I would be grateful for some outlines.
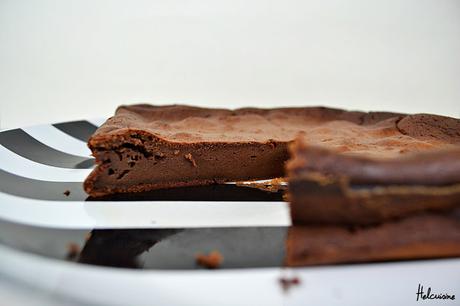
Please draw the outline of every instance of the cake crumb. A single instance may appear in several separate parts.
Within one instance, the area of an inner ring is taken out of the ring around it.
[[[174,150],[173,154],[177,156],[180,152],[179,150]]]
[[[275,192],[283,191],[287,189],[287,183],[285,178],[275,178],[270,180],[261,182],[253,182],[249,181],[249,182],[245,181],[241,182],[236,182],[236,185],[242,187],[246,187],[259,189],[265,191],[272,192],[277,193]]]
[[[69,191],[71,190],[66,190],[62,193],[66,196],[69,196],[71,192]]]
[[[80,251],[80,246],[77,244],[73,242],[72,242],[67,245],[67,254],[66,258],[69,260],[73,260],[76,259]]]
[[[197,167],[196,161],[194,159],[191,153],[189,153],[183,156],[192,163],[193,167]]]
[[[290,194],[286,192],[286,194],[285,192],[282,196],[283,201],[287,202],[291,202],[290,198]]]
[[[279,283],[282,288],[284,292],[288,292],[292,287],[300,285],[300,279],[297,277],[283,277],[279,278]]]
[[[223,257],[221,253],[217,251],[213,251],[207,254],[197,254],[196,257],[196,263],[201,266],[210,269],[216,269],[220,267],[223,261]]]

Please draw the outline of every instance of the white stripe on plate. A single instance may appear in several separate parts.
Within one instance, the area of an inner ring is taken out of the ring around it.
[[[8,279],[13,279],[12,285],[23,285],[24,290],[28,289],[26,297],[35,297],[34,301],[39,301],[42,296],[51,296],[56,301],[65,301],[64,305],[102,305],[123,306],[127,305],[146,306],[154,305],[158,306],[173,305],[227,306],[250,305],[281,306],[286,295],[280,287],[278,279],[282,273],[280,268],[251,269],[205,270],[155,270],[123,269],[72,263],[68,261],[57,260],[19,251],[0,245],[0,274]],[[74,304],[70,301],[79,301]]]
[[[190,201],[182,202],[162,201],[96,202],[86,202],[48,201],[29,199],[6,194],[0,192],[0,218],[15,222],[31,225],[62,228],[79,228],[83,229],[100,228],[177,228],[210,227],[275,226],[290,226],[290,220],[288,204],[284,202],[220,202]]]
[[[98,127],[102,125],[107,119],[108,118],[93,118],[91,119],[86,119],[86,121],[87,121],[94,125]]]
[[[20,156],[1,145],[0,146],[0,159],[1,161],[0,168],[8,172],[28,178],[39,180],[59,182],[83,182],[92,170],[93,169],[72,169],[55,167],[35,162]]]
[[[35,126],[22,128],[25,132],[37,140],[46,145],[56,150],[70,154],[79,156],[88,157],[90,156],[91,152],[87,146],[86,143],[71,136],[65,133],[51,125],[39,125]]]
[[[431,286],[435,292],[457,295],[460,289],[460,259],[445,259],[351,265],[326,266],[299,268],[276,268],[204,270],[150,270],[126,269],[76,264],[72,262],[60,261],[16,250],[0,245],[0,274],[15,280],[10,284],[26,284],[23,288],[32,288],[29,293],[33,298],[37,291],[44,296],[62,296],[66,302],[74,300],[91,304],[120,306],[129,305],[143,306],[158,305],[189,305],[212,306],[219,305],[232,306],[239,305],[290,306],[313,305],[354,305],[358,306],[377,305],[403,305],[407,306],[432,305],[459,305],[451,300],[415,300],[418,284],[424,285],[424,293]],[[293,286],[288,292],[281,290],[280,277],[287,278],[296,277],[301,280],[299,286]]]

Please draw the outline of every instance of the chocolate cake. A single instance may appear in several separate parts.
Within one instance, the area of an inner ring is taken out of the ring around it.
[[[264,109],[246,108],[233,110],[202,108],[177,105],[167,106],[134,105],[118,107],[114,117],[107,120],[89,140],[89,145],[96,159],[97,166],[84,183],[85,191],[94,197],[115,193],[147,191],[155,189],[249,180],[268,179],[285,176],[284,163],[289,158],[288,145],[303,131],[309,143],[317,143],[344,152],[348,151],[368,156],[389,157],[416,152],[456,148],[458,144],[459,120],[431,115],[408,115],[381,112],[365,113],[318,107]],[[449,177],[444,177],[443,181],[449,181]]]
[[[399,220],[394,220],[377,225],[362,227],[349,227],[337,225],[307,225],[289,227],[286,241],[286,249],[285,266],[300,266],[330,264],[418,259],[454,257],[460,256],[460,219],[459,210],[448,214],[426,213],[412,216]]]
[[[451,118],[431,115],[414,115],[401,118],[391,118],[372,125],[351,126],[345,130],[337,130],[335,136],[326,142],[317,133],[311,132],[299,136],[290,148],[292,157],[287,166],[287,171],[292,220],[294,224],[326,223],[359,224],[372,224],[425,211],[447,210],[460,206],[460,120]]]
[[[246,108],[234,110],[201,108],[177,105],[167,106],[134,105],[118,107],[114,117],[108,119],[89,140],[89,146],[96,158],[97,167],[84,182],[85,191],[94,197],[113,193],[134,192],[173,187],[199,185],[237,181],[277,178],[284,175],[284,163],[288,158],[287,146],[300,131],[308,131],[328,122],[336,122],[339,126],[345,124],[371,124],[390,117],[401,116],[393,113],[371,113],[353,112],[319,107],[266,109]]]

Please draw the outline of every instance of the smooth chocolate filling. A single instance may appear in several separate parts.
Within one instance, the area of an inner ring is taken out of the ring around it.
[[[146,141],[141,145],[129,142],[125,142],[118,146],[111,148],[96,148],[93,153],[99,163],[98,167],[85,182],[85,190],[96,196],[110,193],[127,192],[138,192],[147,190],[182,186],[205,185],[205,184],[269,178],[282,176],[284,172],[283,165],[288,158],[287,143],[271,142],[265,144],[237,143],[222,144],[202,143],[192,145],[165,143],[161,141]]]

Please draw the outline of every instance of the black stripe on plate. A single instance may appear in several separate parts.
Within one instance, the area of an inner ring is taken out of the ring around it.
[[[267,267],[279,267],[283,265],[285,254],[285,240],[288,228],[282,227],[207,228],[185,229],[141,229],[119,230],[93,230],[90,236],[87,230],[40,227],[18,224],[0,219],[0,243],[18,250],[47,257],[52,259],[74,261],[80,264],[88,264],[100,266],[158,270],[179,270],[203,269],[196,265],[196,253],[207,253],[213,250],[218,250],[224,257],[221,269]],[[75,244],[79,247],[69,250],[69,244]]]
[[[277,267],[283,266],[285,254],[285,240],[287,232],[287,227],[245,227],[243,228],[217,228],[179,229],[111,230],[93,230],[79,257],[77,262],[95,265],[129,268],[181,270],[204,269],[196,264],[196,255],[200,253],[207,253],[216,249],[225,257],[219,269]]]
[[[252,188],[245,187],[241,187],[234,185],[215,185],[166,189],[140,193],[122,194],[115,195],[99,198],[89,198],[82,188],[82,182],[54,182],[38,180],[27,178],[10,173],[0,169],[0,192],[31,199],[54,201],[160,201],[239,201],[264,202],[283,201],[281,193],[274,193]],[[67,196],[63,193],[67,191],[71,193]]]
[[[4,193],[26,198],[51,201],[84,201],[88,196],[84,191],[82,187],[82,182],[58,182],[44,181],[27,178],[10,173],[0,169],[0,191]],[[71,192],[66,196],[66,191]]]
[[[80,169],[88,169],[94,167],[94,159],[69,154],[52,148],[40,142],[21,129],[14,129],[6,131],[0,133],[0,144],[19,155],[30,160],[40,163],[56,167]]]
[[[95,132],[98,127],[94,125],[87,121],[76,121],[53,124],[53,126],[65,133],[73,137],[83,141],[87,142],[90,136]]]

